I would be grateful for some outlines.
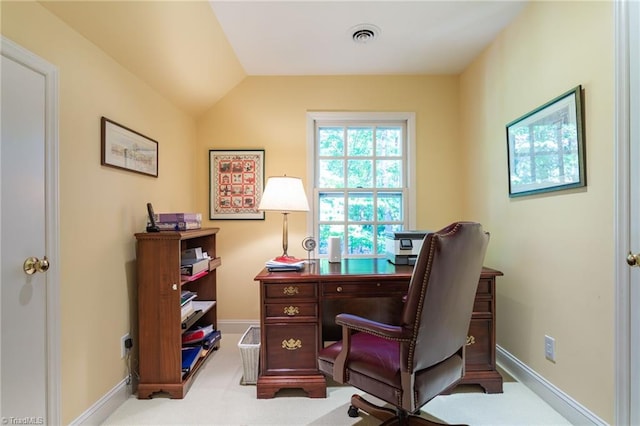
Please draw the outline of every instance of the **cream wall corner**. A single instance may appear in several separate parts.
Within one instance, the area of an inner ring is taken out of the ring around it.
[[[458,130],[459,101],[457,76],[341,76],[337,77],[248,77],[231,91],[198,121],[198,176],[208,176],[208,149],[265,149],[266,176],[284,174],[301,177],[307,187],[313,183],[306,182],[307,168],[306,113],[312,111],[411,111],[416,113],[416,145],[418,161],[417,180],[418,215],[416,226],[422,229],[438,229],[461,217],[464,191],[458,161],[462,155]],[[218,242],[223,264],[219,270],[218,311],[220,319],[259,319],[259,286],[252,280],[268,259],[280,253],[283,215],[267,211],[265,221],[213,221],[209,224],[221,227]],[[300,243],[307,234],[305,213],[289,214],[289,253],[301,257],[306,255]],[[208,212],[208,180],[200,179],[198,183],[199,211]]]
[[[60,250],[61,369],[62,385],[61,405],[62,422],[67,425],[106,394],[128,374],[125,360],[120,359],[120,337],[130,331],[136,337],[135,240],[133,234],[145,230],[146,202],[152,202],[158,211],[195,209],[195,173],[193,165],[196,132],[194,119],[176,108],[87,40],[78,34],[36,2],[2,2],[1,6],[1,34],[58,67],[60,84],[59,162]],[[100,119],[102,115],[159,141],[159,177],[155,178],[100,166]]]
[[[613,2],[533,2],[462,75],[460,89],[464,143],[466,147],[468,202],[466,210],[481,220],[492,234],[488,262],[505,273],[498,285],[497,310],[497,341],[499,345],[606,421],[612,422],[614,417],[614,330],[613,207],[614,75]],[[578,85],[584,89],[587,180],[587,188],[519,198],[508,198],[505,124]],[[544,334],[556,338],[557,361],[553,363],[544,358]]]

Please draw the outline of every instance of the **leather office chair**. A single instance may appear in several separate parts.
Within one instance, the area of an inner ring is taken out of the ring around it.
[[[475,296],[489,238],[479,223],[457,222],[437,232],[427,234],[415,264],[399,325],[384,324],[349,314],[336,315],[336,323],[342,326],[342,340],[321,350],[318,357],[319,369],[337,382],[351,385],[392,405],[395,409],[375,406],[357,395],[352,396],[348,415],[356,418],[359,408],[384,421],[383,425],[436,424],[416,415],[423,405],[458,382],[464,374],[464,352]]]

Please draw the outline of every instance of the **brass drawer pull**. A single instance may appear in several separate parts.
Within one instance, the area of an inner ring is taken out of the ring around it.
[[[283,311],[285,315],[292,316],[294,316],[300,313],[299,308],[300,307],[294,306],[287,306],[289,307],[284,307]]]
[[[288,340],[283,340],[282,343],[282,348],[285,349],[292,351],[292,350],[296,350],[302,348],[302,343],[300,339],[295,339],[291,338]]]
[[[295,295],[299,293],[299,291],[298,287],[290,286],[286,287],[284,287],[283,290],[284,295],[291,296]]]
[[[472,335],[468,336],[467,337],[466,342],[466,346],[468,346],[472,345],[476,343],[475,341],[475,337]]]
[[[336,291],[340,293],[341,292],[343,291],[343,288],[340,286],[339,285],[336,289]]]

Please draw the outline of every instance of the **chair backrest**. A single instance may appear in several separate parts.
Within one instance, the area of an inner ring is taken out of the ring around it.
[[[436,364],[450,357],[465,345],[475,297],[489,239],[489,234],[484,232],[480,224],[472,222],[456,222],[437,232],[427,234],[415,264],[409,290],[403,312],[403,326],[413,330],[413,341],[403,349],[402,369],[407,372],[415,372]]]

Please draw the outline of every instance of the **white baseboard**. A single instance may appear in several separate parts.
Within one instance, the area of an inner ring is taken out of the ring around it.
[[[607,423],[573,399],[497,344],[496,349],[497,363],[508,373],[531,390],[573,424],[578,425],[589,425],[606,426]],[[124,379],[119,383],[79,417],[73,421],[70,425],[100,425],[122,404],[132,395],[131,385],[127,385],[127,379]],[[259,320],[219,320],[218,327],[224,334],[243,334],[251,325],[259,325]]]
[[[132,395],[132,388],[130,384],[127,384],[127,379],[125,378],[94,404],[77,418],[69,424],[72,425],[100,425],[121,405]]]
[[[592,425],[605,426],[609,424],[604,421],[568,395],[534,371],[511,354],[498,345],[496,345],[496,361],[499,366],[521,383],[528,387],[544,401],[558,412],[574,425]]]
[[[259,318],[255,320],[218,320],[218,329],[221,330],[222,334],[244,334],[250,326],[259,326],[260,324]]]
[[[132,386],[127,384],[127,379],[125,378],[94,404],[77,418],[69,424],[72,425],[100,425],[121,405],[132,395]],[[260,324],[260,320],[218,320],[218,328],[223,334],[244,334],[247,329],[251,326]]]

